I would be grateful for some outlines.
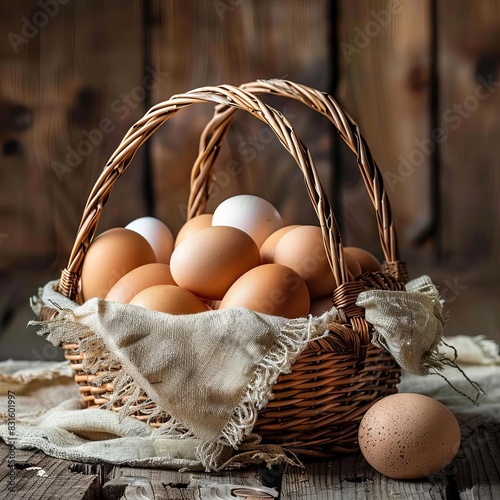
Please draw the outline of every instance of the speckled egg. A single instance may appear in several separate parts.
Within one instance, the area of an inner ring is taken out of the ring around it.
[[[362,419],[358,434],[359,443],[362,454],[370,465],[379,472],[389,477],[397,479],[412,479],[421,478],[435,474],[451,463],[458,451],[461,437],[459,424],[453,413],[443,404],[428,396],[412,393],[400,393],[385,397],[371,406]]]

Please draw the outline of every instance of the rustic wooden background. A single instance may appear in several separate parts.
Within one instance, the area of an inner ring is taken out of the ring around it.
[[[500,168],[500,3],[494,0],[307,0],[201,0],[197,1],[123,0],[22,0],[0,3],[0,358],[57,359],[61,352],[48,347],[25,323],[33,317],[28,300],[45,281],[57,278],[68,257],[86,198],[101,169],[126,131],[153,104],[194,87],[224,83],[238,84],[258,78],[284,77],[333,93],[358,123],[384,175],[398,231],[403,258],[408,262],[412,277],[427,272],[441,289],[450,317],[445,334],[485,335],[500,340]],[[190,170],[196,154],[199,135],[212,113],[212,106],[199,105],[180,113],[155,134],[116,186],[98,230],[124,224],[141,215],[152,214],[164,220],[175,232],[184,221]],[[316,222],[299,172],[280,145],[252,116],[237,116],[218,162],[217,187],[213,204],[238,192],[249,192],[269,198],[291,223]],[[312,152],[336,209],[346,244],[364,247],[380,255],[373,213],[352,155],[342,146],[330,124],[294,102],[268,101],[286,114]],[[235,160],[241,167],[237,176],[229,167]]]

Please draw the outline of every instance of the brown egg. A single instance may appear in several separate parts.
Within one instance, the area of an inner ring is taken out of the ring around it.
[[[260,255],[259,250],[253,239],[247,233],[237,228],[226,226],[213,226],[198,230],[188,238],[184,239],[174,250],[170,263],[172,276],[178,285],[205,299],[220,300],[233,283],[248,270],[260,264]]]
[[[357,276],[362,273],[362,270],[360,265],[356,258],[351,255],[352,254],[344,252],[344,258],[346,262],[346,265],[348,270],[352,276],[353,277]]]
[[[165,284],[176,285],[171,274],[169,265],[161,263],[154,263],[141,266],[131,271],[121,278],[111,289],[106,296],[105,300],[123,303],[129,303],[131,299],[144,289],[157,285]]]
[[[189,291],[174,285],[158,285],[144,289],[131,300],[130,304],[141,306],[145,308],[157,311],[176,315],[193,314],[210,310],[210,308],[201,300]]]
[[[82,266],[81,278],[82,296],[85,301],[94,297],[104,298],[118,280],[134,269],[143,265],[156,262],[155,253],[147,241],[140,235],[134,231],[122,228],[115,228],[104,232],[93,241],[89,247]]]
[[[336,286],[335,280],[327,259],[326,252],[324,246],[320,227],[316,226],[304,225],[293,229],[284,234],[279,240],[276,246],[274,256],[274,262],[280,264],[290,267],[299,274],[306,283],[312,300],[316,298],[324,297],[332,293]]]
[[[264,242],[260,248],[261,260],[262,264],[273,263],[274,259],[274,254],[276,246],[280,238],[285,234],[291,230],[300,226],[298,225],[290,225],[279,229],[271,234]]]
[[[333,306],[333,301],[332,296],[325,297],[313,300],[310,305],[309,313],[315,316],[320,316],[331,309]]]
[[[461,436],[459,424],[452,412],[441,403],[427,396],[411,393],[400,393],[385,397],[370,407],[362,419],[358,434],[359,445],[365,458],[372,467],[386,476],[397,479],[411,479],[428,477],[444,469],[454,458],[459,449]]]
[[[212,223],[213,214],[201,214],[188,220],[180,229],[176,237],[175,242],[175,246],[176,246],[185,239],[193,234],[197,231],[206,227],[210,227]]]
[[[285,266],[278,264],[264,264],[252,269],[239,278],[231,287],[222,300],[219,309],[235,307],[244,307],[262,313],[289,318],[296,318],[308,315],[310,303],[309,293],[306,284],[296,272]]]
[[[381,263],[374,255],[367,251],[361,248],[357,247],[344,247],[344,252],[352,257],[357,260],[361,268],[361,272],[374,272],[381,271]]]

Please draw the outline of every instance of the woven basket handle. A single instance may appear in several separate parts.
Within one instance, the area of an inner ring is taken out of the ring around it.
[[[399,281],[404,282],[408,280],[405,264],[400,261],[396,232],[391,213],[391,209],[381,173],[371,154],[358,126],[345,110],[328,94],[306,86],[285,80],[276,79],[272,80],[249,82],[239,87],[254,94],[272,94],[297,100],[328,118],[334,124],[343,140],[356,155],[359,168],[375,211],[380,240],[385,259],[384,270],[395,277]],[[221,105],[216,107],[213,118],[206,127],[200,139],[199,155],[192,170],[190,196],[188,204],[188,218],[204,212],[214,181],[212,170],[214,162],[220,149],[220,145],[230,126],[237,108]]]
[[[319,220],[328,260],[338,286],[350,280],[344,260],[341,239],[331,206],[321,184],[310,153],[297,136],[289,122],[282,114],[265,104],[250,92],[234,86],[224,85],[215,87],[204,87],[173,96],[168,100],[154,106],[140,119],[129,130],[99,176],[88,198],[67,266],[62,272],[58,287],[59,292],[72,300],[76,298],[82,265],[87,251],[95,235],[100,216],[115,183],[130,164],[141,145],[164,123],[178,111],[193,104],[210,102],[227,107],[246,110],[270,126],[283,145],[295,159],[304,176],[312,202]],[[207,150],[209,155],[213,154],[210,140],[207,142]]]

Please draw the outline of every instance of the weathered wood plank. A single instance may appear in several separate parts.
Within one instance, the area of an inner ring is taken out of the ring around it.
[[[15,487],[13,493],[9,488],[9,474],[10,470],[4,461],[0,466],[0,497],[5,498],[39,500],[49,498],[58,498],[62,500],[96,500],[100,498],[101,484],[98,475],[88,475],[71,471],[71,462],[64,461],[47,456],[41,452],[37,451],[15,450]],[[3,457],[7,445],[1,441],[0,448]]]
[[[153,90],[153,102],[164,100],[173,94],[201,86],[227,83],[235,85],[258,78],[286,77],[328,91],[329,38],[328,2],[324,0],[305,2],[298,0],[279,0],[272,2],[192,2],[181,4],[154,0],[153,7],[152,45],[154,65],[170,74],[163,85]],[[217,181],[209,211],[225,198],[244,192],[263,196],[276,205],[288,223],[318,223],[307,194],[302,175],[287,152],[265,125],[242,112],[237,114],[216,165]],[[185,219],[185,211],[189,190],[190,171],[197,154],[200,134],[213,112],[213,106],[196,105],[175,116],[154,135],[152,155],[157,216],[166,221],[175,233]],[[301,138],[312,151],[325,184],[329,186],[331,165],[329,156],[331,127],[317,115],[290,101],[267,101],[277,105],[291,121]]]
[[[385,184],[393,210],[393,215],[403,256],[407,261],[429,229],[433,218],[430,194],[430,166],[429,155],[421,151],[418,145],[429,136],[430,15],[428,2],[371,0],[346,0],[339,3],[339,62],[341,71],[338,94],[341,101],[357,122],[384,177]],[[343,212],[345,216],[345,239],[348,244],[363,247],[381,256],[373,210],[351,152],[346,150],[342,157],[343,195]]]
[[[366,462],[361,455],[354,455],[336,460],[306,464],[305,469],[288,468],[283,477],[281,496],[283,500],[314,500],[319,498],[326,500],[341,499],[368,498],[374,500],[385,500],[389,498],[397,498],[401,500],[419,498],[443,498],[443,493],[446,489],[446,479],[443,473],[424,480],[411,481],[397,481],[383,476],[372,469]]]
[[[478,415],[467,420],[462,419],[461,427],[462,437],[461,447],[454,460],[444,471],[423,479],[410,481],[403,481],[387,478],[371,468],[360,454],[326,462],[306,464],[305,469],[287,468],[282,481],[282,500],[307,499],[336,499],[369,498],[375,500],[384,500],[388,498],[397,498],[401,500],[417,498],[459,498],[464,500],[479,499],[500,499],[500,421]]]
[[[0,242],[0,264],[1,286],[5,290],[0,301],[0,316],[7,323],[1,327],[0,358],[29,359],[33,357],[29,346],[34,345],[41,352],[41,343],[32,340],[35,331],[24,327],[33,316],[28,298],[50,279],[57,279],[66,265],[88,195],[100,172],[130,125],[144,113],[144,77],[155,70],[145,68],[142,59],[143,27],[141,13],[142,3],[137,0],[115,1],[83,0],[79,2],[48,3],[57,7],[52,16],[44,12],[39,1],[19,2],[1,8],[0,23],[2,33],[21,33],[23,24],[36,17],[47,21],[15,52],[10,43],[2,43],[0,51],[0,115],[5,116],[4,111],[18,110],[16,119],[7,118],[0,126],[0,147],[10,147],[9,154],[2,154],[2,182],[0,186],[0,234],[6,235]],[[98,231],[126,223],[146,212],[142,186],[144,176],[139,153],[136,162],[117,184],[104,211]],[[7,322],[9,311],[13,320]],[[153,76],[148,82],[157,83]]]
[[[471,500],[476,498],[485,499],[492,499],[500,498],[500,422],[491,420],[482,420],[477,418],[470,421],[462,427],[462,445],[453,464],[452,474],[450,481],[454,490],[459,492],[461,500]]]
[[[462,440],[461,447],[454,461],[445,471],[420,480],[402,481],[390,479],[374,471],[359,454],[352,455],[329,461],[306,463],[304,469],[289,466],[282,477],[281,500],[316,500],[366,498],[374,500],[428,498],[459,498],[465,500],[476,498],[483,500],[500,498],[500,422],[478,415],[462,421]],[[51,458],[38,451],[16,450],[16,494],[15,498],[43,499],[53,494],[62,499],[96,499],[145,498],[203,500],[214,498],[233,498],[237,489],[252,489],[256,492],[263,492],[276,498],[278,490],[265,487],[265,476],[259,468],[254,468],[216,473],[181,472],[162,469],[149,469],[75,463]],[[8,448],[3,441],[0,445],[0,494],[7,494],[8,471],[6,463]]]
[[[273,478],[267,478],[261,475],[261,470],[257,468],[248,468],[240,470],[226,471],[222,473],[180,472],[173,470],[144,468],[114,467],[108,476],[109,480],[104,486],[104,494],[112,496],[121,492],[131,498],[139,498],[143,491],[155,491],[155,498],[170,499],[175,498],[198,499],[203,500],[213,498],[230,498],[232,490],[244,488],[257,491],[265,492],[270,495],[276,497],[278,493],[276,489],[269,486]]]
[[[439,114],[443,136],[441,146],[441,200],[443,261],[439,266],[446,266],[450,275],[462,285],[460,298],[450,305],[451,317],[458,319],[450,325],[450,331],[471,334],[483,334],[499,339],[500,311],[495,305],[500,297],[500,262],[498,258],[500,244],[498,195],[500,188],[500,150],[498,146],[498,137],[500,133],[500,94],[498,90],[500,51],[500,41],[496,35],[500,27],[500,4],[493,0],[478,2],[463,0],[459,4],[446,0],[437,2],[438,38],[440,73],[440,105]],[[448,15],[453,11],[453,19]]]

